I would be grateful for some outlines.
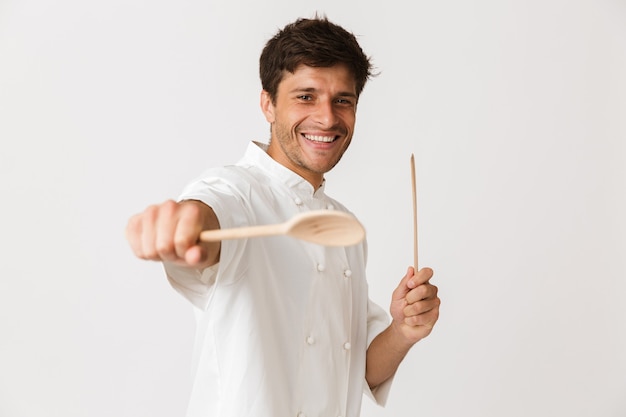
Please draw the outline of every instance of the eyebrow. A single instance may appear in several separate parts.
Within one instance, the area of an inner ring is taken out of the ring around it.
[[[289,91],[290,94],[297,93],[315,93],[319,91],[319,90],[313,87],[297,87]],[[344,91],[346,92],[340,92],[335,96],[344,97],[357,98],[357,96],[355,93]]]

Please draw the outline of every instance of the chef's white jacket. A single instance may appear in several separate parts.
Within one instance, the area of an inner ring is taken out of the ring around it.
[[[197,329],[193,363],[194,377],[187,417],[355,417],[359,416],[363,392],[383,406],[387,396],[391,379],[371,392],[365,380],[366,349],[375,336],[388,326],[388,314],[369,299],[365,271],[367,250],[365,243],[347,247],[326,247],[285,236],[222,241],[219,264],[201,271],[184,269],[170,264],[165,265],[167,276],[173,287],[195,306]],[[265,145],[252,142],[242,160],[235,165],[212,169],[187,186],[180,198],[201,200],[213,208],[222,228],[285,222],[298,212],[323,209],[347,211],[345,207],[325,194],[323,185],[315,191],[309,183],[268,156]]]

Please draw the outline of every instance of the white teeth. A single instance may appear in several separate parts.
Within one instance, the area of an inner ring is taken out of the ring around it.
[[[305,138],[312,141],[330,143],[328,142],[332,142],[335,138],[335,136],[321,136],[304,134]]]

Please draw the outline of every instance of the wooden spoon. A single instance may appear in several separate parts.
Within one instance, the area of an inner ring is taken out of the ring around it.
[[[242,227],[238,228],[207,230],[201,232],[199,241],[210,242],[219,241],[227,239],[235,239],[268,236],[285,235],[306,241],[326,246],[348,246],[356,244],[363,240],[365,236],[365,230],[359,221],[353,216],[347,213],[333,210],[318,210],[297,214],[285,223]]]

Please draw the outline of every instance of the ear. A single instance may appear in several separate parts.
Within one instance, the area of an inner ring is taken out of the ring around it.
[[[271,125],[275,120],[275,111],[270,95],[266,90],[262,90],[260,97],[260,105],[261,109],[264,114],[266,119]]]

